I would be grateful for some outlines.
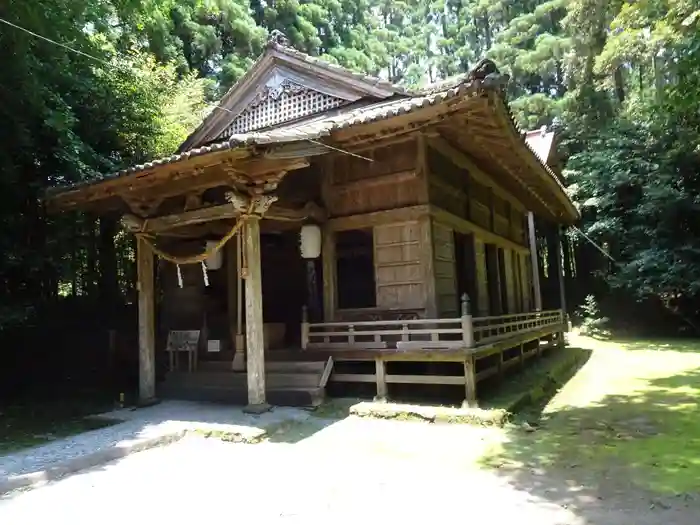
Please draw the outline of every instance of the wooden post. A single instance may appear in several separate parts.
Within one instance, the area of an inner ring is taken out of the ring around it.
[[[309,341],[309,331],[308,312],[307,307],[305,304],[302,308],[302,314],[301,337],[301,348],[306,351]]]
[[[138,310],[139,340],[139,404],[151,404],[155,399],[155,323],[154,280],[154,256],[150,247],[144,240],[137,238],[137,268]]]
[[[564,332],[569,330],[566,326],[566,318],[567,306],[566,301],[565,278],[561,252],[561,235],[560,226],[555,226],[555,237],[557,250],[555,254],[556,258],[556,268],[558,279],[559,296],[560,302],[561,316],[562,330],[557,333],[558,344],[563,346],[564,338]]]
[[[535,311],[542,311],[542,299],[540,285],[539,263],[538,256],[536,239],[535,220],[534,215],[531,211],[527,213],[528,222],[531,263],[533,290],[533,299]]]
[[[461,321],[463,336],[463,340],[466,348],[474,348],[474,338],[472,318],[470,311],[469,297],[465,292],[461,298]]]
[[[231,344],[234,355],[232,362],[232,370],[241,372],[245,370],[245,337],[242,331],[242,309],[242,288],[239,275],[241,256],[241,238],[239,234],[227,242],[225,255],[226,259],[227,301],[228,319]]]
[[[474,358],[471,356],[464,361],[465,383],[465,400],[463,403],[463,408],[477,408],[478,406],[476,395],[476,385],[475,362]]]
[[[524,342],[519,345],[519,359],[520,367],[523,368],[525,363],[525,362]]]
[[[385,363],[380,357],[375,359],[376,390],[376,396],[374,400],[378,402],[385,402],[387,399],[388,392],[386,380]]]
[[[260,219],[256,217],[251,217],[246,220],[244,231],[244,246],[248,268],[248,273],[245,283],[246,346],[247,358],[248,411],[259,413],[270,409],[266,402],[265,381],[264,336],[262,301],[262,282],[260,244]]]
[[[503,350],[498,353],[497,372],[497,376],[499,381],[502,381],[504,376],[504,352]]]
[[[336,295],[337,291],[336,260],[336,246],[335,233],[328,224],[324,224],[322,231],[322,253],[321,251],[322,267],[323,295],[323,317],[325,322],[331,322],[335,320],[335,311],[337,304],[337,300]]]
[[[432,218],[428,215],[419,219],[420,237],[420,253],[423,265],[424,294],[426,318],[433,319],[438,318],[438,309],[436,293],[435,270]]]

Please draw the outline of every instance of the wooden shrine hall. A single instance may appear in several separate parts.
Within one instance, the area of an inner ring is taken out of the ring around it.
[[[317,404],[329,381],[341,389],[364,383],[385,399],[393,385],[457,385],[470,406],[477,402],[477,382],[492,376],[502,378],[506,370],[541,352],[542,342],[561,343],[566,324],[563,301],[553,310],[542,310],[534,220],[558,227],[575,221],[579,214],[565,192],[560,176],[548,166],[554,148],[551,133],[518,131],[505,100],[506,77],[487,59],[469,73],[415,91],[344,69],[291,49],[277,34],[262,55],[173,156],[126,169],[93,182],[53,189],[45,197],[50,210],[76,209],[118,217],[137,240],[140,401],[169,397],[246,403],[253,409],[264,409],[269,404]],[[561,275],[561,256],[556,252],[556,272]]]

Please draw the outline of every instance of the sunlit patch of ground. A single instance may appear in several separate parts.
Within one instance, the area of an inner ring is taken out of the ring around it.
[[[482,459],[487,465],[513,469],[524,468],[558,469],[583,480],[619,478],[655,491],[675,494],[700,492],[700,386],[700,341],[601,341],[573,335],[570,342],[574,346],[593,350],[590,359],[544,408],[541,427],[531,433],[511,429],[497,453],[487,455]]]

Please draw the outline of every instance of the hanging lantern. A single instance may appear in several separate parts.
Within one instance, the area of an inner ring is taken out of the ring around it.
[[[206,259],[205,263],[207,269],[212,270],[219,270],[222,266],[222,250],[216,250]],[[208,252],[216,248],[218,243],[214,241],[206,241],[206,251]]]
[[[306,224],[308,225],[303,225],[300,231],[300,249],[302,258],[307,259],[317,259],[321,254],[321,240],[322,238],[320,226],[313,224]]]

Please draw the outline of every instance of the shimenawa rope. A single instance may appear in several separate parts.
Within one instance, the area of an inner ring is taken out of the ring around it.
[[[137,237],[145,242],[158,257],[162,259],[177,265],[202,263],[207,259],[219,251],[244,225],[246,221],[252,214],[255,203],[251,202],[248,211],[241,214],[236,222],[229,232],[217,242],[215,246],[210,249],[205,249],[202,253],[190,256],[177,256],[169,254],[158,248],[148,235],[144,231],[136,233]],[[148,222],[144,220],[143,230]]]

